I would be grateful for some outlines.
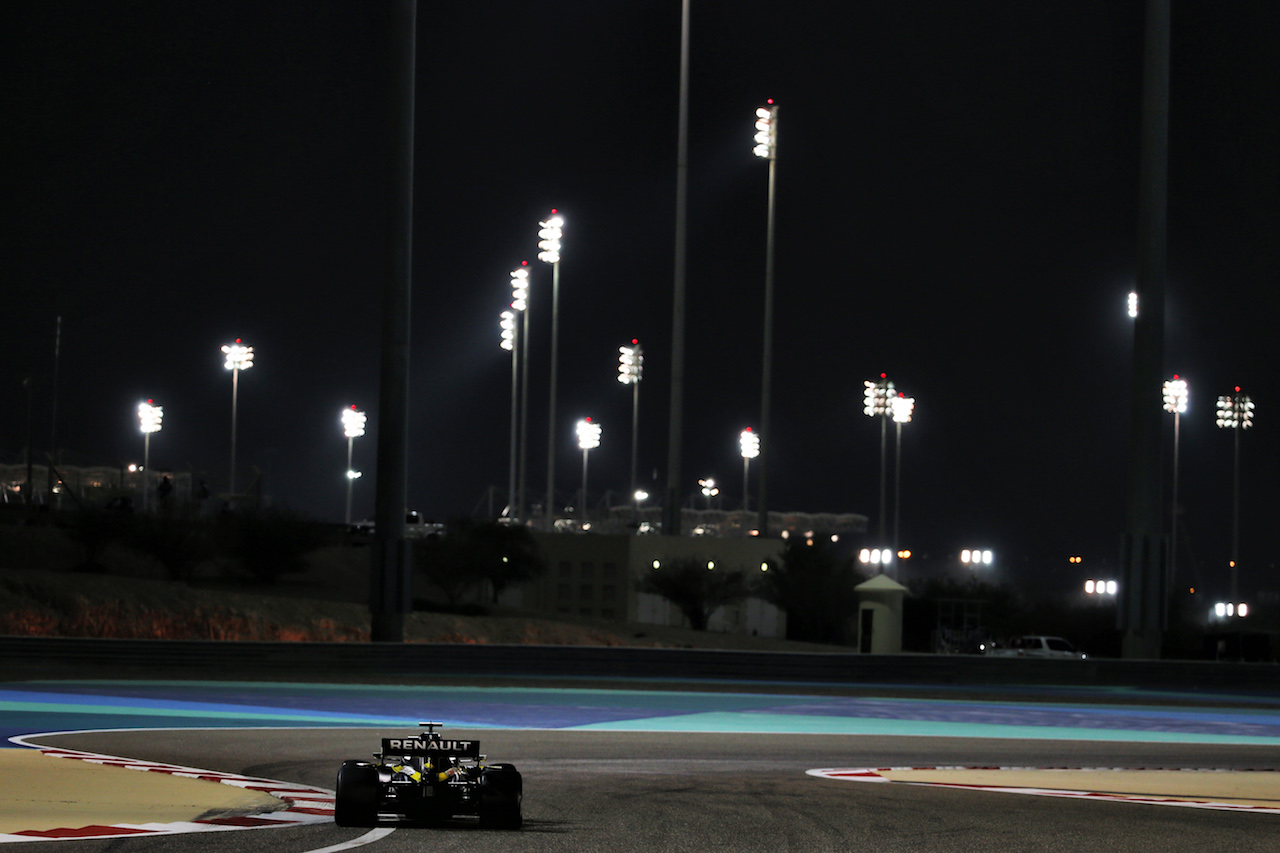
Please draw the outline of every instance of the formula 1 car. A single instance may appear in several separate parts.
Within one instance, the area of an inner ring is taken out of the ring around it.
[[[380,753],[374,753],[374,761],[344,760],[336,776],[335,821],[341,827],[373,827],[384,816],[435,826],[456,817],[476,817],[483,828],[518,829],[522,824],[522,776],[512,764],[486,764],[477,740],[447,739],[434,730],[444,724],[439,722],[420,722],[427,734],[400,738],[382,738]]]

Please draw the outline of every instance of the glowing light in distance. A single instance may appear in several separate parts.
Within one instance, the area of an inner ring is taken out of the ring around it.
[[[1186,381],[1175,374],[1172,380],[1168,380],[1163,383],[1163,406],[1165,411],[1172,413],[1181,414],[1187,412],[1188,392],[1188,386]]]
[[[961,553],[961,562],[967,564],[976,564],[991,565],[994,559],[992,551],[988,549],[984,550],[974,549],[964,549]]]
[[[247,370],[253,366],[254,351],[252,347],[243,345],[240,339],[236,339],[235,343],[222,346],[221,350],[226,357],[224,367],[229,370]]]
[[[154,405],[152,399],[139,404],[137,411],[140,423],[140,431],[145,434],[150,434],[160,431],[163,417],[163,407]]]
[[[516,312],[522,312],[526,310],[528,304],[529,286],[529,272],[526,266],[528,261],[522,261],[522,267],[511,272],[512,301],[511,306]]]
[[[589,417],[577,422],[576,431],[580,449],[585,451],[597,448],[600,443],[601,431],[601,425],[594,423]]]
[[[560,261],[561,244],[564,221],[560,215],[553,215],[547,220],[539,222],[539,248],[538,259],[546,263],[555,264]]]
[[[643,369],[643,351],[637,339],[633,339],[631,346],[619,346],[619,366],[618,381],[623,384],[635,384],[641,380]]]
[[[502,311],[500,318],[501,340],[501,346],[504,350],[513,351],[515,347],[516,327],[516,319],[515,314],[512,310]]]
[[[768,103],[772,106],[756,108],[756,116],[753,154],[765,159],[772,159],[776,157],[776,133],[777,107],[772,105],[771,98]]]
[[[759,456],[760,448],[760,436],[749,427],[740,432],[740,448],[741,456],[745,459],[752,459]]]
[[[360,437],[364,435],[367,418],[365,413],[357,410],[355,404],[343,410],[341,417],[344,430],[345,437],[350,438]]]
[[[915,402],[914,398],[904,396],[900,392],[897,397],[891,397],[892,420],[896,423],[911,423]]]

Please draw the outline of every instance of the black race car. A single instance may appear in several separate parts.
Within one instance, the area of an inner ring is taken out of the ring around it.
[[[382,752],[374,754],[374,761],[347,760],[342,763],[337,776],[334,820],[339,826],[364,827],[376,825],[383,816],[435,826],[456,817],[477,817],[482,827],[517,829],[522,825],[522,776],[512,764],[486,764],[477,740],[446,739],[434,730],[444,724],[436,722],[421,722],[427,733],[401,738],[382,738]]]

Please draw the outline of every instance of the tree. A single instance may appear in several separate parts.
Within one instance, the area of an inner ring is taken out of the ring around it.
[[[798,539],[789,541],[778,561],[771,561],[768,571],[761,573],[754,590],[756,594],[785,611],[787,615],[787,639],[812,642],[842,644],[848,641],[850,620],[857,612],[858,602],[854,589],[864,578],[854,567],[852,560],[839,558],[829,544],[816,535],[812,546]]]
[[[232,513],[219,519],[220,544],[230,556],[256,579],[265,584],[274,584],[281,575],[305,571],[307,554],[322,546],[327,539],[324,530],[319,524],[285,509],[260,509]]]
[[[676,606],[695,630],[705,630],[713,613],[723,606],[746,598],[749,592],[745,576],[741,570],[733,571],[714,568],[714,563],[709,564],[690,558],[677,558],[662,563],[644,574],[637,585],[639,591],[658,595]]]
[[[512,585],[534,579],[546,571],[546,564],[530,531],[525,527],[488,522],[468,524],[466,532],[467,546],[471,553],[471,566],[491,587],[492,601],[496,604],[502,591]]]
[[[430,536],[417,542],[414,549],[414,565],[423,577],[443,593],[450,608],[456,608],[468,590],[487,582],[491,589],[494,603],[504,588],[537,577],[547,566],[528,528],[462,519],[449,524],[446,534]]]

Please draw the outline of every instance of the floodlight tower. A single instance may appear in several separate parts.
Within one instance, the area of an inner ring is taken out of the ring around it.
[[[884,544],[885,534],[886,500],[886,481],[887,419],[892,414],[889,401],[894,393],[893,383],[887,379],[886,374],[882,373],[878,380],[864,380],[864,407],[863,411],[866,416],[880,418],[881,424],[879,537],[881,546]]]
[[[346,525],[351,525],[353,488],[354,480],[363,475],[353,468],[353,445],[354,439],[365,435],[366,413],[360,412],[354,404],[342,411],[341,418],[344,430],[344,435],[347,439],[347,465],[346,472],[347,486],[345,520]]]
[[[140,424],[140,429],[144,436],[143,491],[143,511],[147,511],[149,503],[149,483],[150,479],[149,448],[150,439],[152,434],[160,431],[163,417],[163,410],[161,406],[154,405],[153,400],[149,399],[145,402],[138,405],[137,412]]]
[[[237,338],[234,343],[222,346],[221,350],[225,357],[224,367],[232,372],[233,380],[231,434],[231,461],[228,493],[234,497],[235,491],[236,457],[237,402],[238,398],[238,377],[240,372],[253,366],[254,351],[252,347],[243,345],[241,339]]]
[[[582,504],[580,516],[585,525],[587,518],[587,476],[589,451],[599,446],[602,429],[600,425],[592,422],[591,418],[587,417],[577,423],[576,430],[579,446],[583,453]]]
[[[895,553],[899,548],[900,495],[901,471],[901,448],[902,424],[911,422],[915,403],[914,398],[905,396],[900,392],[896,397],[891,398],[892,419],[895,423],[896,432],[895,441],[895,497],[893,539],[893,549]]]
[[[524,316],[519,335],[520,341],[520,354],[519,359],[521,367],[519,459],[517,493],[517,518],[524,524],[525,511],[527,453],[530,319],[529,279],[528,261],[522,261],[520,268],[511,272],[512,308]]]
[[[779,107],[769,98],[766,106],[757,108],[753,154],[769,162],[768,179],[763,348],[760,434],[770,434],[771,420],[771,382],[773,339],[774,259],[776,171],[778,140],[778,121]],[[759,457],[758,487],[759,491],[757,528],[761,537],[768,536],[767,479],[769,453],[764,447]]]
[[[554,530],[555,498],[556,397],[557,391],[557,356],[559,313],[558,309],[559,295],[559,276],[564,219],[553,209],[549,218],[539,222],[539,260],[552,265],[552,322],[550,360],[550,386],[549,390],[547,472],[546,530]]]
[[[752,427],[747,427],[740,434],[740,452],[743,459],[743,511],[747,512],[749,508],[749,469],[750,459],[759,457],[760,449],[760,435],[752,431]]]
[[[1176,568],[1178,509],[1180,421],[1181,414],[1186,412],[1188,401],[1188,386],[1186,381],[1175,374],[1172,380],[1166,380],[1163,384],[1163,408],[1174,415],[1174,430],[1171,521],[1170,534],[1169,564],[1166,588],[1171,591],[1176,581]]]
[[[1241,394],[1241,388],[1236,385],[1233,395],[1219,396],[1217,400],[1217,416],[1216,423],[1218,427],[1232,429],[1234,433],[1233,492],[1232,538],[1230,566],[1231,602],[1239,602],[1238,581],[1239,500],[1240,458],[1240,435],[1243,430],[1252,427],[1254,405],[1249,397]]]
[[[637,491],[638,421],[639,388],[643,370],[643,351],[638,339],[632,339],[630,346],[619,346],[618,381],[624,385],[631,385],[633,401],[630,472],[630,492],[634,495]],[[638,521],[638,505],[636,518]]]

